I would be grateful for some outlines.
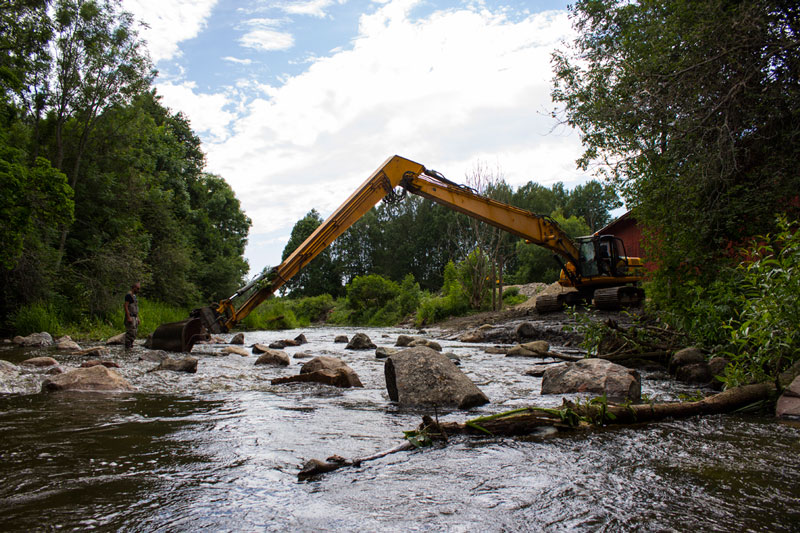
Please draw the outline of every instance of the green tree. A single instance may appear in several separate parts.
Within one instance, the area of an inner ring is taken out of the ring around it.
[[[52,159],[54,166],[68,175],[70,184],[75,190],[86,149],[97,123],[111,107],[131,102],[134,97],[149,88],[154,72],[143,42],[138,38],[132,14],[119,10],[119,0],[59,0],[56,5],[53,24],[55,35],[54,78],[50,95],[55,147]],[[58,254],[62,255],[69,228],[63,228]]]
[[[608,224],[611,219],[611,211],[623,205],[612,186],[608,184],[604,185],[595,179],[584,184],[578,185],[570,192],[569,199],[564,207],[564,215],[568,218],[572,216],[577,216],[584,219],[589,228],[589,233],[593,233]]]
[[[328,293],[336,297],[342,292],[341,277],[331,257],[331,248],[325,248],[308,265],[303,268],[292,278],[285,285],[293,297],[302,296],[314,296]],[[317,210],[313,209],[294,225],[289,240],[282,253],[283,262],[324,222]]]
[[[518,240],[516,244],[517,260],[517,269],[513,275],[513,281],[520,284],[537,282],[552,283],[559,279],[561,269],[558,262],[554,258],[553,252],[543,247],[532,244],[527,244],[522,240]],[[559,212],[555,212],[552,217],[571,238],[590,234],[590,229],[583,219],[575,216],[566,218]]]
[[[661,264],[655,283],[666,290],[653,293],[661,303],[669,303],[675,295],[665,288],[680,288],[690,277],[713,278],[727,243],[774,228],[775,213],[789,210],[800,188],[800,174],[796,171],[800,140],[800,58],[798,52],[800,12],[793,3],[780,0],[671,2],[662,0],[631,2],[615,0],[578,0],[571,9],[577,36],[572,46],[556,54],[554,100],[564,106],[564,120],[581,131],[585,151],[579,163],[585,168],[594,165],[616,185],[649,233],[649,256]]]

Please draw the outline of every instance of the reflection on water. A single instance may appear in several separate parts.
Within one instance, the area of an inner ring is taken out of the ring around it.
[[[392,407],[383,385],[383,363],[374,359],[374,352],[347,352],[333,342],[334,336],[351,330],[305,329],[310,345],[286,350],[291,355],[304,351],[342,356],[361,376],[365,389],[343,390],[312,386],[271,386],[271,378],[298,372],[297,359],[288,369],[253,367],[254,357],[202,355],[197,375],[149,371],[155,364],[138,361],[137,354],[111,354],[121,366],[120,372],[140,389],[136,394],[37,394],[42,377],[34,372],[22,378],[32,383],[27,394],[0,396],[0,451],[3,465],[0,489],[0,531],[92,529],[135,531],[233,530],[496,531],[799,531],[800,490],[794,479],[800,470],[800,429],[745,416],[703,418],[545,439],[452,439],[448,446],[398,454],[302,483],[295,476],[304,460],[336,454],[353,458],[396,446],[405,430],[417,425],[420,414]],[[540,380],[522,374],[531,361],[486,354],[480,348],[445,341],[445,349],[460,356],[463,369],[487,394],[493,402],[470,413],[446,413],[441,417],[451,421],[528,404],[555,405],[561,398],[539,396]],[[684,390],[672,383],[648,379],[643,386],[648,395],[671,399]],[[398,330],[368,330],[375,344],[392,346]],[[249,334],[248,343],[286,338],[287,332]],[[64,367],[77,366],[81,361],[59,358]]]

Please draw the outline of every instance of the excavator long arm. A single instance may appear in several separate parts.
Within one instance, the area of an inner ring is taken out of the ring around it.
[[[428,170],[422,165],[398,156],[392,156],[378,169],[283,262],[219,304],[217,310],[226,330],[231,328],[272,295],[375,205],[400,185],[409,191],[509,232],[530,242],[547,248],[560,255],[573,264],[577,264],[579,253],[576,246],[557,224],[548,217],[539,215],[478,195],[470,188],[453,183],[434,171]],[[237,309],[234,305],[233,299],[256,285],[260,287]]]

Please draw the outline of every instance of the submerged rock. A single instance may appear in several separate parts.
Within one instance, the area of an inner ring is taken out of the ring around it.
[[[243,345],[244,343],[244,333],[240,332],[233,336],[229,342],[230,344],[237,345]]]
[[[237,354],[245,357],[250,355],[250,352],[246,349],[240,346],[229,346],[222,349],[220,353],[225,354]]]
[[[139,360],[142,361],[157,362],[159,363],[165,359],[169,358],[169,354],[163,350],[148,350],[143,353],[139,356]]]
[[[295,345],[302,345],[308,343],[308,341],[305,336],[305,335],[301,333],[301,334],[294,338],[293,340],[298,344]]]
[[[376,349],[377,347],[366,334],[362,333],[356,333],[347,345],[345,349],[354,350],[365,350]]]
[[[163,359],[157,367],[152,370],[155,371],[165,370],[178,372],[197,373],[198,359],[194,357],[186,357],[182,359],[173,359],[168,357]]]
[[[550,348],[549,342],[540,340],[517,345],[507,350],[507,356],[512,357],[546,357]]]
[[[275,350],[269,349],[258,357],[254,364],[257,365],[269,365],[288,366],[290,363],[289,357],[285,353]]]
[[[91,348],[72,352],[73,355],[84,356],[89,356],[97,358],[104,357],[108,356],[110,353],[108,348],[101,346]]]
[[[394,349],[385,347],[378,347],[375,352],[376,358],[379,359],[384,359],[394,354],[399,353],[399,350]]]
[[[81,368],[89,368],[93,366],[102,365],[108,368],[119,368],[119,366],[116,362],[104,360],[89,360],[81,364]]]
[[[466,409],[490,402],[485,394],[446,356],[428,347],[415,347],[406,349],[387,358],[384,367],[387,391],[391,400],[405,406],[422,405],[433,405],[441,407],[455,407]]]
[[[81,350],[80,345],[74,341],[68,336],[64,336],[56,340],[56,344],[55,349],[62,351],[68,351]]]
[[[113,336],[106,340],[105,344],[108,345],[124,345],[125,333],[120,333],[120,334]]]
[[[79,368],[45,380],[42,385],[42,392],[71,391],[102,392],[123,392],[137,390],[128,381],[118,374],[102,365],[98,365],[88,368]]]
[[[348,337],[345,335],[336,335],[334,339],[334,343],[348,343],[349,341]]]
[[[434,341],[422,338],[413,340],[409,345],[408,343],[408,347],[415,347],[422,346],[430,348],[436,351],[441,352],[442,348],[440,344]]]
[[[586,393],[590,393],[607,396],[608,400],[618,402],[629,400],[637,403],[641,398],[641,380],[638,372],[603,359],[584,359],[573,363],[565,363],[552,366],[545,371],[542,380],[541,394]]]

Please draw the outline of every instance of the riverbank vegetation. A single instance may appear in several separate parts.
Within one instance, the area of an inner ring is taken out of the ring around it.
[[[624,199],[643,228],[648,259],[657,265],[648,288],[652,310],[672,327],[684,332],[707,349],[727,354],[733,361],[728,385],[771,378],[800,357],[800,343],[795,333],[800,289],[797,283],[796,224],[800,210],[798,160],[800,153],[800,40],[800,11],[785,2],[770,0],[731,3],[721,0],[693,2],[580,0],[570,9],[577,35],[572,45],[555,54],[555,101],[563,105],[553,115],[581,131],[585,151],[579,164],[605,175]]]

